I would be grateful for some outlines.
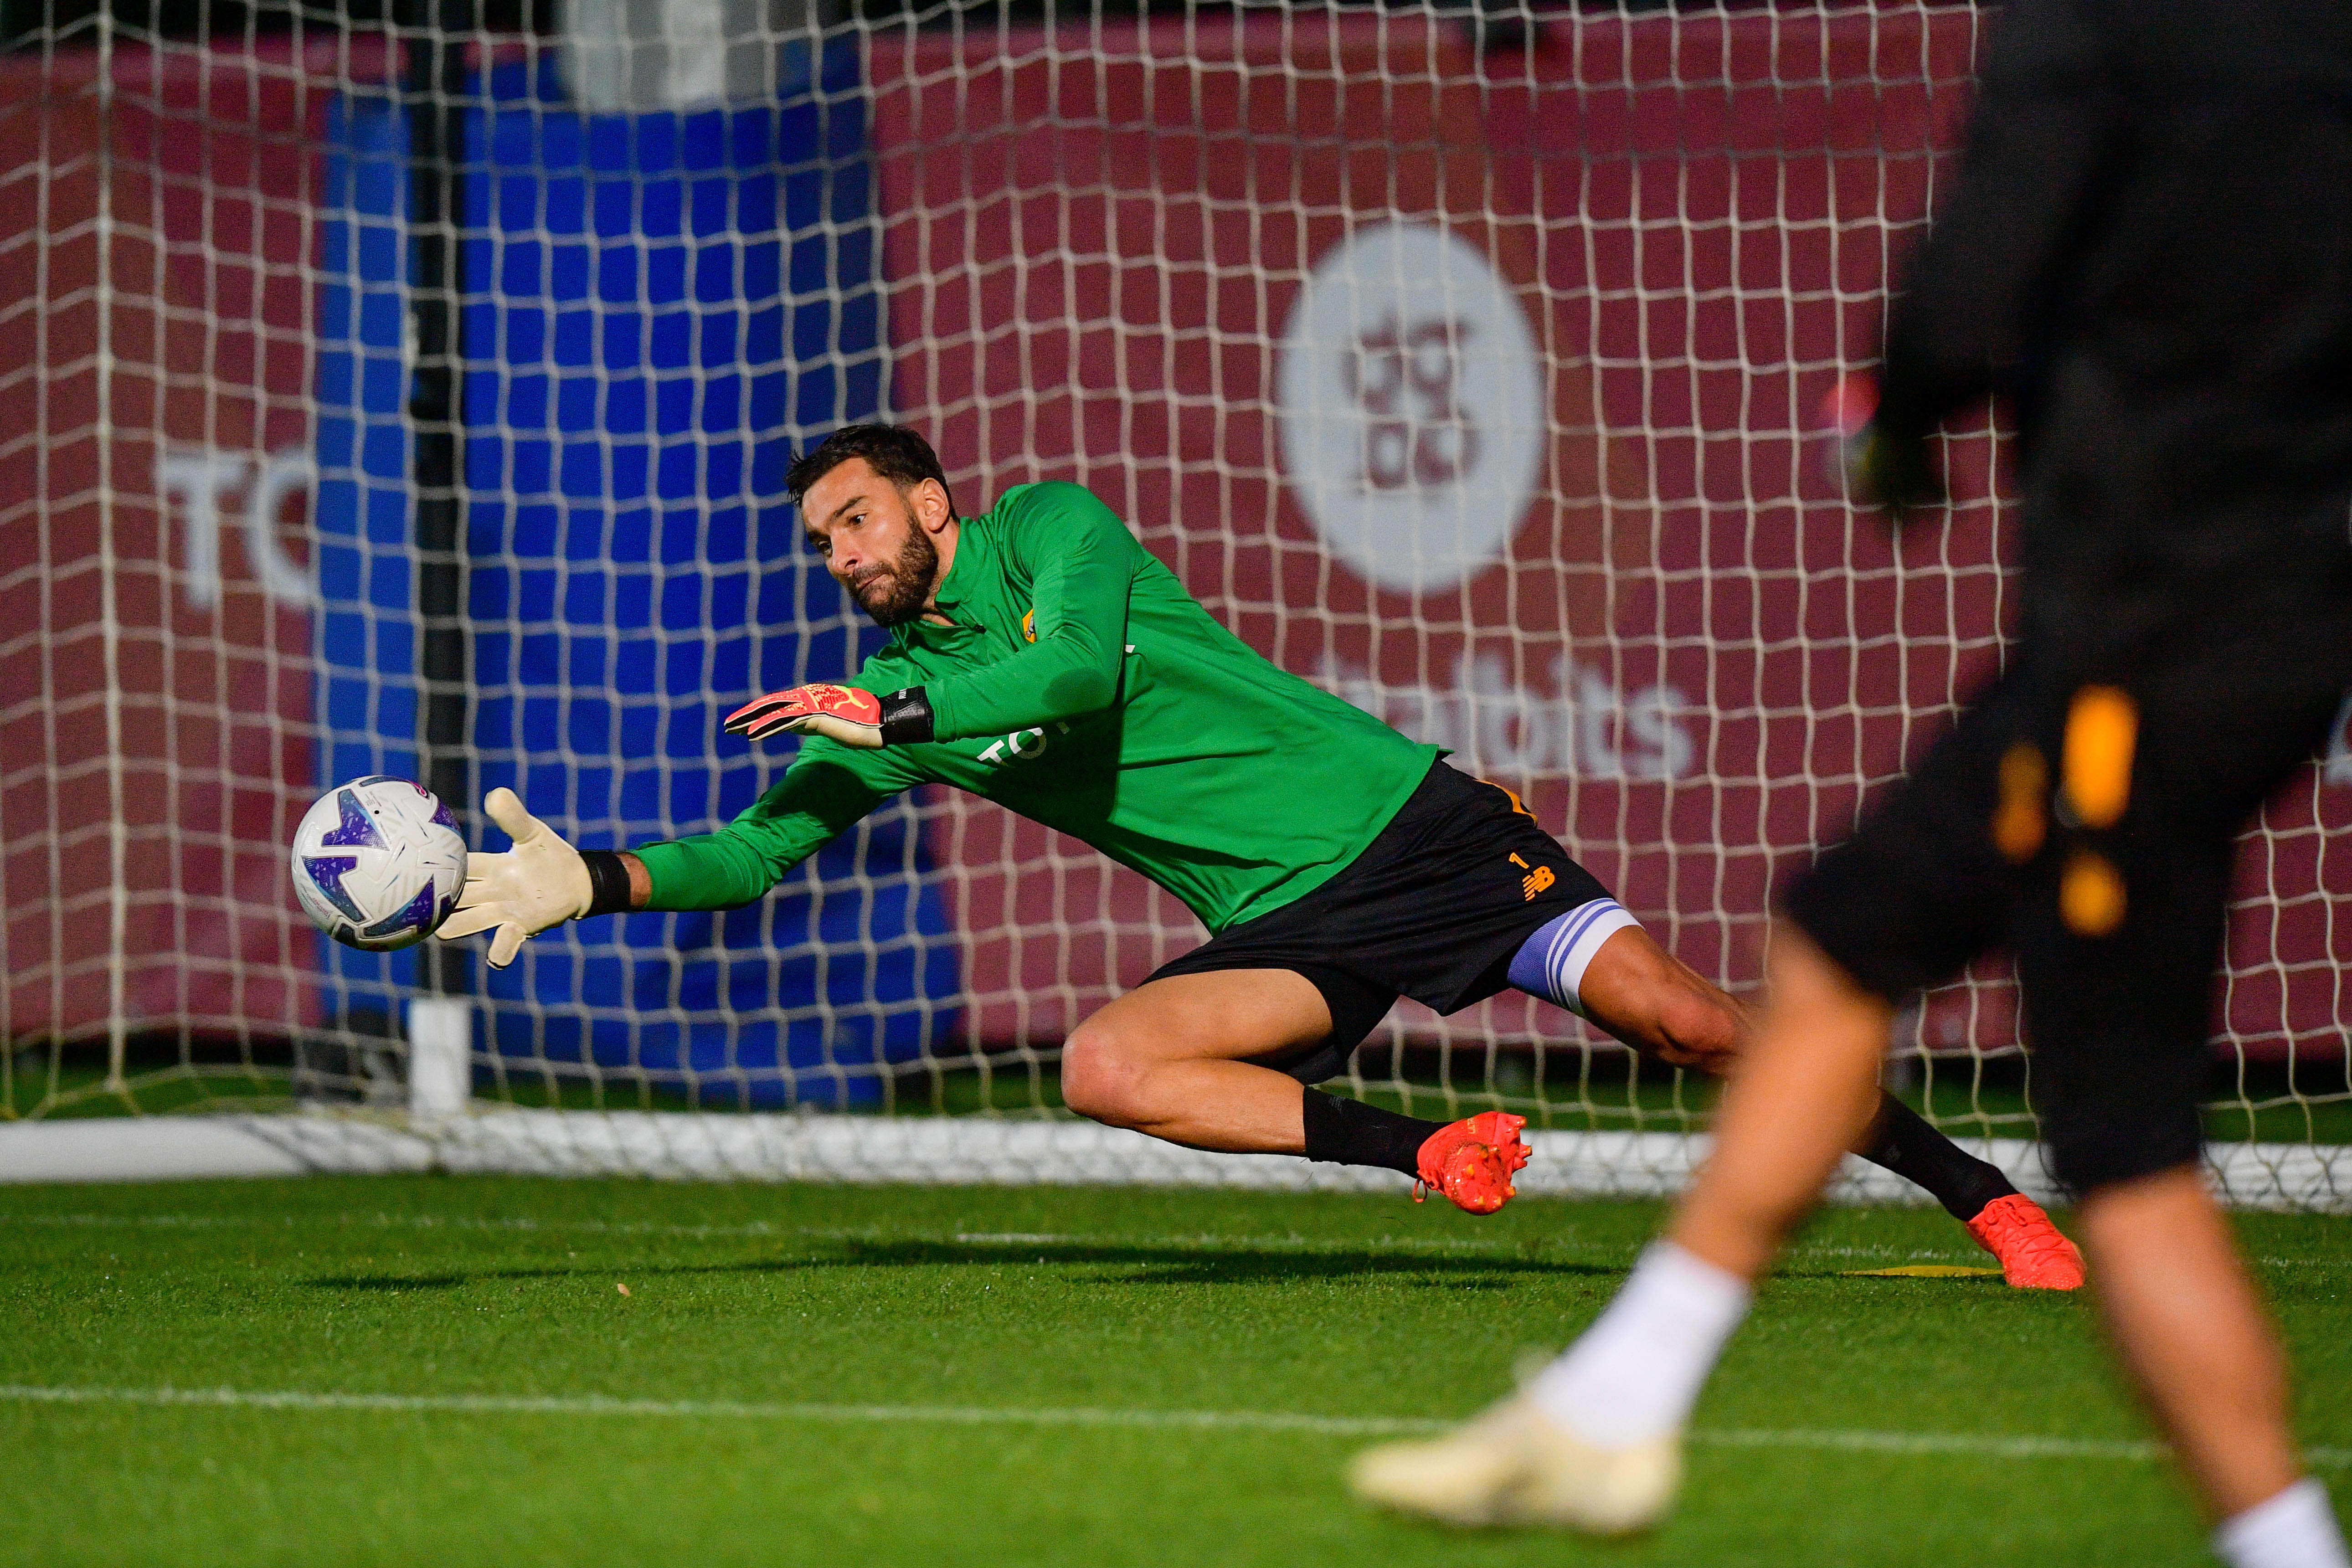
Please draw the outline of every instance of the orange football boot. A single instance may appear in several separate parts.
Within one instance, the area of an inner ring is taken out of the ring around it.
[[[2006,1282],[2012,1287],[2065,1290],[2079,1289],[2085,1283],[2083,1259],[2075,1245],[2063,1236],[2037,1204],[2020,1193],[1995,1199],[1965,1226],[1977,1241],[2000,1262]]]
[[[1520,1136],[1526,1118],[1498,1111],[1488,1111],[1449,1124],[1424,1141],[1416,1154],[1419,1180],[1414,1195],[1416,1202],[1423,1201],[1425,1189],[1435,1189],[1466,1212],[1478,1215],[1493,1214],[1516,1194],[1510,1177],[1528,1161],[1532,1151]]]

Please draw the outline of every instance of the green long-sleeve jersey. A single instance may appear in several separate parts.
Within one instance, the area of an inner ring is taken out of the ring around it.
[[[1297,900],[1348,866],[1391,819],[1440,753],[1270,663],[1218,624],[1097,497],[1075,484],[1015,486],[987,514],[962,521],[951,564],[934,598],[950,625],[908,621],[849,684],[880,694],[922,685],[936,720],[933,742],[865,750],[809,737],[779,782],[731,824],[715,833],[637,847],[652,877],[652,909],[728,909],[757,900],[815,849],[897,793],[923,783],[952,784],[1083,841],[1174,893],[1214,932]]]

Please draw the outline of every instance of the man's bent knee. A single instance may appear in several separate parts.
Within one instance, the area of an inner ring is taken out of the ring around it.
[[[1066,1040],[1062,1056],[1061,1082],[1064,1103],[1071,1110],[1097,1121],[1122,1127],[1136,1125],[1143,1117],[1142,1085],[1149,1069],[1135,1055],[1124,1050],[1117,1031],[1088,1021]]]
[[[1732,1068],[1751,1030],[1748,1016],[1738,1002],[1673,957],[1637,926],[1612,933],[1583,973],[1580,998],[1585,1016],[1618,1039],[1672,1065],[1725,1077]]]
[[[1669,1064],[1726,1078],[1734,1070],[1748,1033],[1748,1024],[1737,1003],[1722,993],[1686,987],[1667,998],[1658,1012],[1656,1054]]]

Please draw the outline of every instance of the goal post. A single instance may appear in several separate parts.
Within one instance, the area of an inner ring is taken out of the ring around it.
[[[930,436],[967,513],[1016,482],[1068,479],[1096,490],[1222,622],[1268,657],[1507,785],[1679,956],[1738,993],[1757,988],[1772,891],[2000,665],[2011,608],[2003,440],[1982,422],[1945,436],[1951,516],[1895,542],[1824,471],[1815,410],[1838,376],[1874,359],[1888,288],[1947,181],[1989,13],[1967,3],[1498,11],[1301,5],[1109,16],[678,1],[582,4],[552,21],[449,4],[400,8],[400,26],[182,38],[12,6],[1,74],[0,391],[0,880],[5,895],[0,1116],[43,1122],[100,1108],[252,1113],[171,1139],[247,1141],[278,1161],[838,1177],[1308,1182],[1305,1163],[1200,1157],[1095,1130],[1059,1110],[1056,1053],[1076,1022],[1203,935],[1180,904],[1080,846],[971,797],[927,789],[888,805],[746,910],[602,919],[547,934],[459,989],[467,1028],[415,963],[331,950],[295,913],[281,847],[313,795],[346,775],[467,760],[477,792],[502,784],[587,848],[708,830],[751,802],[784,761],[719,733],[719,717],[757,691],[847,672],[878,640],[803,545],[781,481],[788,455],[845,421],[887,416]],[[2351,760],[2338,748],[2272,805],[2246,841],[2214,1041],[2216,1176],[2239,1203],[2351,1207]],[[1437,1115],[1502,1106],[1529,1114],[1556,1190],[1667,1192],[1689,1171],[1707,1087],[1632,1058],[1566,1014],[1513,994],[1445,1020],[1402,1004],[1353,1059],[1345,1091]],[[1941,1125],[2034,1180],[2032,1082],[2006,973],[1988,967],[1906,1015],[1888,1074]],[[447,428],[421,416],[427,290],[445,290]],[[419,115],[449,174],[434,194],[453,244],[420,248]],[[462,621],[463,694],[440,649]]]

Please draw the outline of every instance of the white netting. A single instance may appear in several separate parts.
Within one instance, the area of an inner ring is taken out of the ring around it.
[[[310,548],[302,515],[310,486],[314,155],[304,111],[320,95],[289,49],[147,47],[89,17],[58,26],[42,8],[13,5],[0,73],[0,821],[1,1116],[103,1100],[170,1104],[202,1096],[208,1074],[265,1067],[282,1082],[292,1042],[318,1017],[315,942],[288,902],[283,848],[313,773]]]
[[[843,671],[871,642],[797,538],[780,490],[783,455],[845,419],[887,415],[933,437],[967,511],[1024,479],[1072,479],[1099,492],[1221,619],[1267,655],[1507,784],[1680,956],[1738,991],[1756,984],[1771,889],[1916,751],[2001,657],[2001,445],[1981,426],[1948,437],[1952,520],[1895,543],[1841,504],[1814,437],[1823,393],[1874,353],[1886,286],[1947,178],[1984,19],[1965,5],[1459,14],[1299,5],[1045,24],[953,7],[817,27],[775,10],[709,51],[677,0],[660,38],[470,37],[455,140],[462,244],[438,284],[403,248],[417,175],[399,47],[355,30],[188,43],[81,26],[0,61],[0,832],[6,841],[8,1107],[38,1114],[128,1082],[158,1104],[212,1070],[338,1094],[390,1081],[412,969],[324,955],[293,921],[277,847],[324,774],[417,770],[423,675],[406,360],[418,290],[442,286],[462,305],[470,752],[479,789],[505,783],[592,847],[708,828],[749,800],[778,763],[717,739],[718,718],[755,691]],[[1202,936],[1181,907],[1083,848],[974,800],[927,792],[878,816],[756,909],[724,917],[635,917],[544,939],[482,993],[476,1091],[535,1105],[1026,1112],[1052,1107],[1056,1047],[1076,1021]],[[2344,851],[2352,763],[2341,759],[2276,802],[2248,846],[2220,1032],[2221,1136],[2326,1146],[2348,1142]],[[1560,1130],[1684,1132],[1706,1097],[1532,1002],[1511,998],[1443,1022],[1402,1007],[1357,1058],[1354,1089],[1429,1109],[1510,1104]],[[1928,997],[1895,1069],[1955,1131],[2029,1137],[2032,1122],[2010,986],[1992,973]]]

